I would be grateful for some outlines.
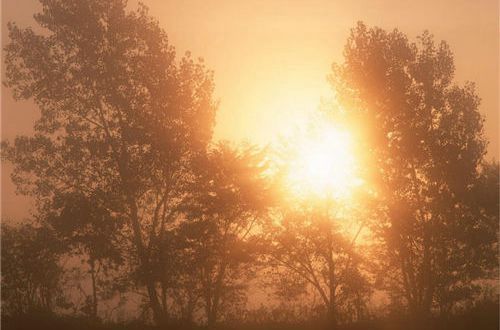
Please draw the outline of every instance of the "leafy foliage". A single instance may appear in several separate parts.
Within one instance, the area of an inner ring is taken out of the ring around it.
[[[491,224],[498,221],[498,216],[485,217],[479,209],[498,208],[498,201],[488,206],[472,197],[474,187],[481,181],[478,170],[484,158],[486,144],[482,129],[483,120],[478,110],[479,99],[471,82],[460,88],[453,84],[454,66],[452,53],[444,41],[437,46],[428,31],[420,36],[417,43],[409,42],[406,36],[397,30],[389,32],[360,23],[352,31],[344,51],[345,63],[334,66],[330,79],[349,120],[360,125],[364,131],[363,147],[373,165],[370,178],[380,197],[379,213],[380,219],[372,223],[372,229],[384,247],[378,256],[383,274],[390,268],[398,274],[396,281],[388,281],[386,288],[403,296],[413,314],[426,315],[437,300],[438,290],[453,291],[460,286],[461,293],[452,300],[459,301],[471,295],[474,280],[484,276],[484,272],[495,267],[496,262],[488,261],[479,256],[483,253],[490,255],[496,240],[496,229]],[[470,241],[476,236],[472,231],[482,231],[482,243]]]
[[[212,143],[216,108],[213,74],[201,60],[194,60],[189,53],[179,59],[167,36],[143,5],[130,12],[124,0],[41,0],[42,10],[34,17],[43,32],[8,24],[10,41],[5,48],[6,86],[12,89],[16,99],[33,99],[41,114],[33,135],[2,142],[2,159],[14,164],[13,180],[19,192],[33,197],[37,204],[36,222],[15,227],[2,224],[2,306],[5,313],[37,315],[34,310],[51,313],[59,307],[67,307],[62,280],[65,270],[60,260],[69,257],[81,260],[78,273],[91,282],[92,290],[79,310],[91,316],[93,326],[106,326],[97,322],[99,301],[116,298],[114,293],[132,293],[145,298],[143,318],[162,326],[175,324],[194,328],[200,321],[212,328],[223,322],[228,326],[244,320],[290,326],[291,321],[320,326],[370,323],[369,305],[374,289],[386,291],[394,305],[421,320],[438,309],[443,317],[458,313],[463,306],[482,306],[478,294],[485,281],[497,278],[499,164],[486,162],[480,102],[472,83],[455,86],[453,54],[445,42],[437,44],[427,31],[414,43],[398,30],[388,32],[359,23],[352,31],[344,50],[344,63],[334,65],[329,79],[340,106],[329,112],[337,119],[360,129],[359,149],[364,151],[363,174],[371,197],[360,197],[349,221],[361,227],[354,235],[341,226],[342,205],[329,205],[332,200],[282,201],[281,172],[271,166],[269,150],[243,144],[235,147],[226,142]],[[264,273],[273,287],[277,306],[249,311],[247,304],[248,288]],[[371,230],[369,244],[354,244],[365,224]]]
[[[216,105],[212,98],[214,78],[201,61],[194,61],[188,54],[178,61],[165,33],[149,15],[142,5],[137,11],[127,12],[125,1],[92,0],[88,1],[42,1],[42,12],[35,16],[37,23],[47,31],[39,35],[29,28],[20,28],[14,24],[9,25],[10,43],[5,47],[6,84],[18,99],[33,99],[41,111],[41,116],[35,126],[35,137],[17,137],[13,145],[4,144],[2,153],[15,165],[13,178],[21,192],[35,196],[42,209],[58,196],[76,194],[92,200],[122,221],[135,252],[131,264],[136,263],[148,291],[155,318],[160,323],[163,313],[152,276],[151,249],[167,222],[172,220],[174,206],[180,202],[182,186],[190,177],[187,164],[203,152],[211,137]]]
[[[1,258],[2,266],[2,313],[8,315],[25,314],[40,311],[51,312],[57,307],[65,307],[66,304],[62,290],[63,269],[60,264],[59,259],[63,251],[63,245],[57,239],[53,232],[46,227],[38,228],[29,223],[18,226],[12,226],[2,223],[2,254]]]

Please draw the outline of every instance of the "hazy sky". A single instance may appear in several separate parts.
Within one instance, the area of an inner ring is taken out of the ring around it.
[[[359,20],[388,29],[398,28],[413,39],[426,28],[439,40],[444,39],[449,43],[455,55],[457,82],[462,83],[468,80],[476,82],[478,92],[482,100],[481,110],[486,118],[486,134],[490,141],[489,157],[499,159],[498,126],[498,93],[499,9],[497,0],[448,0],[444,1],[364,0],[360,1],[346,0],[261,0],[257,1],[213,0],[185,0],[171,1],[143,1],[166,30],[180,55],[189,49],[194,56],[204,58],[208,66],[215,71],[216,94],[220,101],[215,137],[233,140],[247,139],[257,143],[267,143],[278,135],[287,131],[317,107],[321,97],[329,94],[326,79],[332,62],[342,60],[342,49],[350,30]],[[30,102],[14,103],[9,92],[2,85],[2,139],[11,139],[19,134],[29,134],[37,111]],[[16,21],[22,26],[34,24],[32,16],[40,7],[34,0],[2,0],[2,45],[8,42],[5,28],[7,21]],[[18,219],[28,215],[29,203],[21,197],[14,196],[14,188],[8,177],[11,168],[2,164],[2,213],[4,217]],[[137,2],[130,2],[132,8]]]

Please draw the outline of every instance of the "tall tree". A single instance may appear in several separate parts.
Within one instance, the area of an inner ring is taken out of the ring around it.
[[[226,312],[238,302],[233,299],[240,297],[250,275],[255,272],[255,257],[258,252],[255,238],[258,233],[258,220],[266,211],[271,200],[265,175],[266,163],[263,151],[252,147],[235,148],[225,143],[221,143],[210,150],[205,160],[199,163],[197,174],[198,178],[186,210],[187,221],[182,224],[180,231],[187,243],[181,255],[186,255],[195,262],[190,266],[198,270],[198,281],[208,326],[213,328],[223,312],[223,305]]]
[[[404,298],[411,313],[420,319],[427,316],[436,300],[438,290],[444,290],[451,277],[467,278],[466,285],[484,275],[483,269],[490,268],[495,264],[481,264],[492,250],[479,247],[493,245],[495,235],[488,234],[480,244],[469,245],[458,232],[483,228],[496,233],[489,220],[475,212],[470,193],[479,175],[478,168],[484,157],[486,144],[482,129],[483,119],[479,112],[479,99],[471,82],[462,87],[453,84],[454,71],[453,54],[445,42],[436,44],[428,31],[421,35],[416,43],[410,42],[404,34],[397,30],[389,32],[359,23],[352,31],[344,50],[344,63],[334,65],[330,80],[339,102],[352,124],[360,126],[363,133],[362,147],[371,163],[371,179],[379,195],[378,221],[372,223],[372,229],[384,248],[379,258],[383,267],[383,276],[394,295]],[[394,281],[388,281],[387,269],[393,269]]]
[[[56,193],[74,193],[100,199],[99,204],[122,220],[135,251],[131,256],[137,265],[148,294],[155,321],[162,322],[164,313],[153,274],[151,250],[166,224],[175,217],[173,211],[182,198],[179,192],[184,182],[189,179],[188,164],[202,152],[211,138],[216,105],[212,97],[214,87],[212,73],[188,54],[178,61],[165,33],[149,15],[144,5],[135,11],[126,11],[126,1],[118,0],[41,0],[42,11],[34,17],[44,31],[39,33],[30,28],[21,28],[9,22],[9,44],[5,47],[6,85],[12,89],[16,99],[33,99],[42,114],[35,125],[35,135],[31,137],[17,137],[13,145],[4,144],[3,153],[15,166],[12,178],[21,192],[35,196],[40,206],[49,203]]]

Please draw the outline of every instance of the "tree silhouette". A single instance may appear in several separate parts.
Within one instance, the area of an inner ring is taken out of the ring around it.
[[[9,24],[10,43],[5,47],[6,85],[12,88],[16,99],[33,99],[41,111],[41,118],[35,123],[35,137],[18,137],[12,146],[4,144],[2,152],[15,166],[13,179],[21,192],[35,196],[39,205],[47,205],[56,193],[75,193],[90,198],[100,198],[99,205],[116,215],[129,230],[129,240],[135,249],[134,257],[140,270],[156,322],[163,322],[163,310],[153,275],[152,248],[166,223],[173,220],[175,205],[181,201],[179,190],[188,178],[188,163],[202,153],[211,137],[216,105],[212,99],[213,85],[212,74],[199,62],[192,60],[189,54],[178,61],[164,31],[148,16],[146,8],[142,6],[136,11],[126,12],[126,2],[98,0],[76,1],[42,1],[42,10],[34,19],[44,30],[43,34]]]
[[[384,276],[389,268],[398,273],[394,282],[385,277],[386,283],[392,292],[403,297],[407,303],[410,313],[421,320],[427,317],[437,298],[437,291],[448,291],[459,282],[464,286],[469,286],[472,280],[482,277],[485,269],[494,267],[494,263],[484,264],[484,255],[494,241],[496,229],[491,226],[491,222],[475,210],[470,194],[478,175],[478,168],[484,157],[486,143],[482,131],[483,120],[478,110],[479,99],[471,82],[460,88],[453,84],[454,66],[452,53],[445,41],[436,45],[428,32],[421,35],[418,43],[411,43],[404,34],[397,30],[387,32],[379,28],[370,28],[360,23],[352,31],[344,50],[345,63],[334,65],[330,80],[341,105],[347,112],[347,120],[360,127],[364,133],[363,148],[373,165],[371,179],[380,196],[379,220],[372,223],[372,229],[384,246],[383,254],[378,256]],[[471,245],[469,239],[476,236],[470,232],[464,235],[458,234],[479,229],[489,232],[482,241]]]
[[[100,199],[89,199],[85,196],[74,194],[69,194],[60,196],[56,195],[48,213],[46,221],[50,224],[61,241],[69,251],[69,255],[78,255],[88,264],[91,280],[92,292],[87,309],[92,318],[98,319],[99,296],[105,298],[110,294],[105,289],[112,289],[110,284],[109,288],[99,287],[99,283],[103,287],[104,278],[109,277],[110,273],[118,268],[123,262],[122,250],[120,252],[120,240],[122,232],[120,228],[123,224],[106,209],[99,206]]]
[[[489,297],[486,288],[498,277],[499,163],[485,160],[486,147],[479,98],[472,83],[455,86],[453,54],[445,42],[437,44],[427,31],[413,43],[397,29],[389,32],[359,23],[352,31],[345,47],[343,63],[334,64],[329,78],[337,103],[325,113],[353,130],[353,147],[359,153],[363,185],[347,183],[354,193],[345,199],[333,193],[333,179],[324,189],[305,189],[284,180],[295,158],[313,159],[288,140],[290,148],[277,155],[266,148],[245,144],[215,143],[212,139],[217,103],[214,99],[213,73],[188,53],[179,60],[165,33],[143,5],[128,11],[126,0],[41,0],[41,12],[35,15],[38,30],[8,23],[9,41],[5,48],[5,83],[17,100],[32,100],[41,112],[33,135],[2,142],[1,157],[14,165],[12,178],[19,192],[32,197],[36,205],[35,221],[17,226],[2,223],[2,323],[17,328],[45,327],[35,318],[43,314],[53,328],[105,328],[115,310],[105,306],[120,294],[119,312],[129,318],[132,308],[141,312],[139,323],[122,328],[167,327],[237,328],[269,325],[275,329],[332,327],[341,329],[366,328],[461,328],[488,324],[498,313],[498,299]],[[247,303],[250,290],[266,283],[270,300],[260,297],[261,307],[252,310]],[[370,309],[377,290],[382,290],[392,301],[374,312]],[[80,276],[73,286],[68,269],[76,260],[80,264],[70,269]],[[125,307],[121,296],[142,297],[141,302],[128,300]],[[73,302],[78,289],[86,301]],[[35,322],[19,323],[24,318],[34,315]],[[398,314],[384,315],[386,307]]]
[[[266,169],[266,164],[263,152],[253,147],[234,148],[226,143],[220,143],[208,153],[207,158],[199,164],[197,173],[198,177],[186,209],[187,221],[181,225],[180,232],[188,243],[185,249],[191,254],[194,261],[191,267],[197,267],[200,289],[208,326],[213,328],[224,309],[226,313],[238,303],[235,299],[241,296],[241,291],[246,288],[248,276],[255,271],[255,258],[259,250],[255,240],[258,230],[259,218],[265,213],[270,202],[267,183],[263,174]]]
[[[481,164],[478,176],[471,185],[463,198],[467,201],[454,207],[453,217],[457,221],[441,229],[447,231],[447,235],[451,235],[456,242],[447,240],[441,243],[448,245],[438,254],[437,262],[446,266],[438,268],[436,276],[436,299],[440,313],[444,316],[450,315],[454,307],[461,303],[468,302],[480,293],[481,284],[477,280],[495,279],[498,271],[498,261],[496,257],[497,249],[498,214],[499,208],[499,182],[498,178],[499,170],[498,163],[488,163]],[[455,243],[460,247],[449,250]]]
[[[64,251],[64,247],[57,239],[53,231],[46,227],[37,227],[31,224],[25,224],[14,226],[2,222],[2,254],[1,258],[2,266],[2,312],[8,315],[19,314],[23,315],[39,311],[46,312],[53,312],[55,307],[63,307],[65,303],[62,288],[62,283],[63,270],[59,262],[60,257]]]
[[[354,249],[354,240],[350,237],[340,228],[339,222],[347,219],[340,219],[334,207],[326,206],[327,202],[318,203],[309,203],[309,206],[296,202],[295,207],[286,207],[279,210],[277,215],[272,216],[263,231],[267,242],[267,252],[270,264],[276,267],[278,279],[285,288],[284,294],[288,297],[302,293],[310,287],[318,296],[330,321],[334,325],[342,319],[362,319],[367,300],[371,291],[366,276],[359,268],[361,257]]]

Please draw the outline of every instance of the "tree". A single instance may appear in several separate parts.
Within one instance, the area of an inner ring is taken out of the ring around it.
[[[455,222],[446,228],[456,241],[459,247],[451,251],[447,249],[438,254],[438,263],[448,265],[438,270],[436,284],[436,302],[440,313],[444,316],[449,316],[456,305],[470,302],[471,298],[478,298],[481,289],[488,285],[488,283],[482,283],[476,279],[496,279],[498,272],[497,252],[498,248],[497,238],[499,205],[499,170],[498,163],[492,162],[486,162],[480,165],[478,176],[468,189],[464,198],[467,202],[466,206],[457,204],[453,211]]]
[[[328,202],[322,201],[314,203],[310,202],[306,205],[297,200],[292,207],[281,207],[269,220],[263,231],[266,240],[268,261],[275,270],[281,293],[287,300],[298,294],[314,291],[318,296],[330,322],[334,325],[342,320],[362,319],[371,290],[365,273],[360,266],[362,259],[361,255],[356,251],[354,243],[359,232],[351,237],[343,229],[339,222],[350,220],[339,217],[338,209],[330,206]]]
[[[197,281],[209,328],[214,327],[221,315],[223,310],[227,312],[236,305],[242,296],[242,290],[246,288],[249,275],[255,271],[255,258],[258,251],[255,239],[258,232],[258,220],[266,211],[271,200],[265,175],[266,165],[263,151],[250,147],[233,148],[226,143],[221,143],[209,151],[207,158],[200,162],[196,172],[198,177],[185,211],[187,219],[179,229],[179,233],[186,243],[179,255],[193,261],[190,267],[196,267],[198,277]]]
[[[196,316],[202,307],[199,263],[200,265],[199,255],[191,248],[195,245],[188,238],[203,239],[195,234],[185,232],[186,227],[183,220],[181,224],[165,232],[163,239],[159,240],[156,254],[159,265],[173,265],[173,267],[160,267],[157,275],[160,280],[162,289],[162,298],[164,300],[164,305],[168,305],[169,315],[169,319],[176,320],[189,326],[194,324]]]
[[[453,55],[445,41],[437,45],[427,31],[418,38],[418,43],[410,42],[404,34],[397,30],[389,32],[360,23],[352,31],[344,50],[344,63],[333,66],[330,81],[348,121],[361,127],[363,134],[360,143],[372,165],[371,181],[379,195],[378,221],[372,223],[372,230],[383,248],[378,256],[386,286],[395,297],[403,297],[411,314],[418,319],[426,318],[437,299],[438,291],[450,291],[450,281],[456,283],[465,278],[464,286],[470,286],[473,280],[481,278],[494,264],[484,262],[492,250],[484,247],[493,245],[496,230],[489,225],[490,221],[476,212],[471,197],[472,190],[479,176],[478,169],[484,158],[486,144],[482,129],[483,120],[478,110],[479,99],[471,82],[460,87],[453,84],[454,68]],[[467,241],[476,234],[458,235],[474,228],[481,228],[489,232],[484,241],[472,245]],[[393,279],[387,277],[388,269],[392,269]]]
[[[34,17],[36,21],[44,30],[42,34],[9,22],[10,43],[5,47],[6,85],[12,89],[16,99],[32,99],[41,111],[41,118],[36,122],[34,137],[17,137],[13,145],[4,142],[2,150],[4,156],[14,164],[13,179],[21,192],[34,196],[41,207],[50,203],[55,194],[75,193],[87,197],[98,198],[100,207],[107,210],[122,221],[130,243],[135,248],[130,261],[137,265],[140,278],[146,289],[155,321],[161,324],[164,313],[153,274],[155,266],[152,262],[152,249],[167,223],[175,218],[175,207],[182,199],[182,185],[192,177],[189,173],[189,163],[203,152],[212,135],[216,105],[212,97],[214,87],[212,73],[206,69],[201,61],[194,61],[188,54],[178,61],[165,33],[149,15],[143,5],[137,11],[127,12],[125,1],[117,0],[55,1],[41,0],[42,11]]]
[[[85,306],[91,316],[96,319],[98,318],[99,297],[106,298],[109,294],[108,289],[114,291],[111,284],[107,289],[103,286],[106,277],[109,277],[111,272],[116,270],[123,262],[122,252],[120,248],[121,228],[123,224],[106,209],[99,205],[100,200],[96,198],[89,198],[72,193],[60,196],[56,195],[53,202],[48,207],[47,223],[51,225],[55,233],[64,244],[69,251],[69,255],[79,256],[88,264],[91,281],[92,294],[88,297],[89,303]]]
[[[2,252],[1,256],[2,268],[2,312],[7,315],[19,314],[25,315],[31,312],[39,311],[52,312],[55,307],[63,307],[65,303],[61,287],[63,271],[59,263],[59,259],[64,250],[62,245],[48,227],[37,227],[29,223],[16,226],[6,224],[4,220],[2,224]]]

